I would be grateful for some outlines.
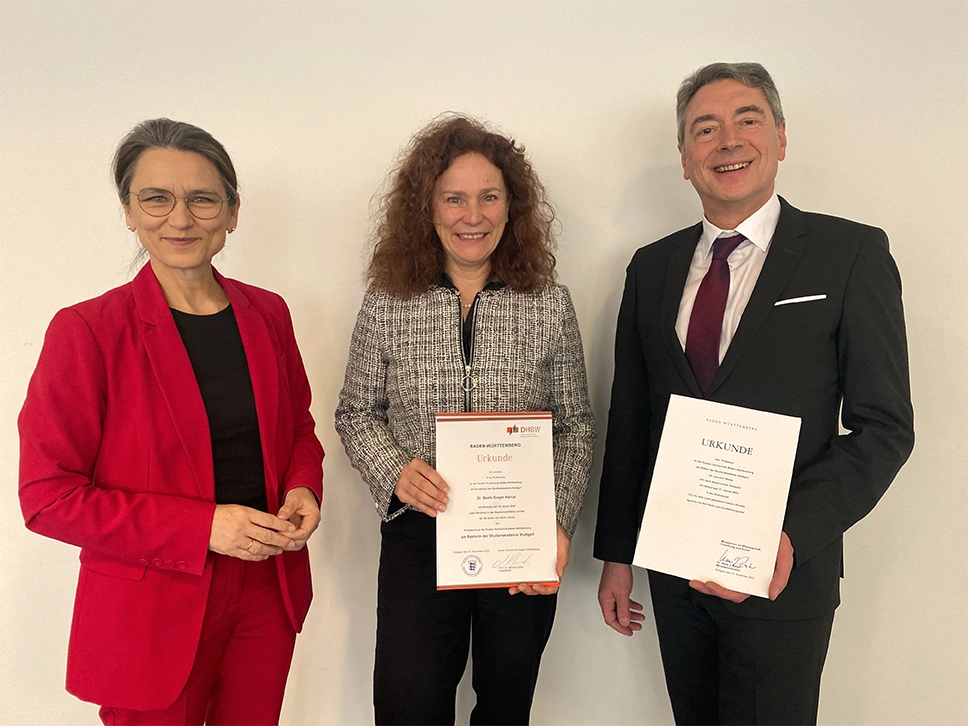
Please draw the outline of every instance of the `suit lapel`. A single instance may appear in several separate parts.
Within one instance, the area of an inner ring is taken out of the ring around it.
[[[807,231],[800,211],[790,205],[781,197],[781,212],[768,254],[733,338],[710,388],[710,395],[723,382],[741,358],[766,320],[787,284],[801,258],[807,243]]]
[[[142,324],[141,338],[158,388],[163,396],[170,416],[193,473],[200,498],[207,501],[215,501],[214,474],[210,433],[207,416],[192,366],[160,286],[148,262],[143,267],[134,280],[132,290],[138,314]]]
[[[254,395],[262,448],[268,500],[270,511],[276,511],[280,503],[276,461],[276,442],[279,393],[279,368],[282,363],[277,360],[281,346],[272,336],[264,318],[251,304],[250,300],[239,287],[216,271],[216,278],[227,294],[232,304],[246,356]]]
[[[662,307],[660,315],[660,327],[661,335],[676,368],[694,396],[703,397],[694,374],[686,358],[675,329],[682,293],[696,247],[702,233],[702,224],[700,223],[683,231],[680,243],[669,259],[663,291]]]

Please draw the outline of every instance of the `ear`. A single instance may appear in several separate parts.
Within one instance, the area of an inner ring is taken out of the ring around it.
[[[684,150],[682,144],[678,144],[677,148],[680,154],[680,159],[681,165],[683,169],[683,177],[686,181],[690,179],[686,163],[686,159]]]
[[[133,231],[137,231],[137,224],[131,211],[130,204],[125,202],[123,198],[119,197],[120,202],[121,202],[125,217],[125,222],[129,230]],[[130,201],[130,194],[129,199]]]
[[[785,157],[787,144],[786,132],[786,123],[785,121],[779,125],[778,132],[778,148],[777,155],[778,161],[783,161]]]
[[[227,228],[233,230],[237,227],[239,210],[241,205],[241,200],[237,199],[234,205],[230,208],[229,219],[227,223]]]

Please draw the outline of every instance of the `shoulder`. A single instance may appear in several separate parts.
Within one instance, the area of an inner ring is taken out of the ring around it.
[[[880,228],[841,217],[798,210],[781,199],[783,206],[771,248],[776,246],[799,257],[798,269],[805,275],[850,281],[879,281],[894,288],[899,282],[899,272],[890,251],[887,234]]]
[[[132,332],[137,326],[137,310],[131,292],[131,282],[108,291],[96,297],[62,308],[56,312],[47,326],[41,358],[62,359],[77,367],[92,356],[103,356],[100,351],[116,351],[129,349],[133,344]]]
[[[811,237],[811,242],[841,246],[858,247],[866,242],[881,246],[886,250],[888,246],[887,236],[883,229],[853,220],[831,215],[800,210],[781,198],[781,216],[778,225],[778,232],[790,230],[798,234],[805,233]]]
[[[544,297],[548,300],[549,304],[556,309],[562,310],[566,311],[572,309],[573,305],[569,288],[565,285],[557,282],[553,282],[543,292]]]
[[[282,296],[275,292],[231,278],[223,278],[223,282],[228,286],[233,287],[248,299],[250,303],[271,307],[285,307],[286,304]]]
[[[62,308],[54,317],[54,321],[62,325],[79,324],[83,321],[92,331],[99,331],[119,325],[136,316],[136,307],[132,290],[133,281],[104,292],[99,296]]]
[[[652,265],[658,260],[667,258],[684,245],[694,246],[701,236],[702,230],[702,222],[693,225],[676,231],[658,240],[639,248],[633,255],[630,265],[632,267],[645,264]]]
[[[523,315],[535,319],[539,318],[551,321],[575,317],[574,307],[568,287],[558,282],[552,282],[538,292],[522,292],[506,287],[489,293],[496,302],[497,313],[513,319]]]
[[[570,300],[570,292],[567,286],[558,282],[550,282],[542,289],[532,292],[517,291],[507,286],[486,292],[491,297],[508,301],[513,304],[528,301],[539,304],[550,305],[560,304],[563,300]]]
[[[429,307],[438,307],[449,301],[453,304],[453,299],[457,292],[439,286],[435,286],[425,291],[404,297],[395,294],[374,286],[369,286],[365,292],[361,305],[361,309],[372,313],[379,312],[390,315],[399,314],[405,314],[409,311],[418,311],[427,312]]]
[[[411,303],[416,299],[429,295],[434,288],[429,291],[418,293],[409,297],[402,297],[375,286],[371,285],[366,290],[363,297],[363,306],[387,307],[390,306],[399,307],[403,307]]]
[[[810,232],[835,233],[842,236],[861,240],[871,237],[877,237],[886,238],[886,234],[883,229],[874,226],[848,219],[819,213],[803,212],[804,222]]]
[[[276,321],[284,321],[290,318],[289,308],[283,297],[275,292],[233,279],[222,277],[221,281],[232,303],[236,305],[240,302],[248,305],[262,315]]]

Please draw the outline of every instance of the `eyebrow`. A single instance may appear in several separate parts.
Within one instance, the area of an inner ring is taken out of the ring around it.
[[[739,116],[746,113],[756,113],[762,116],[766,115],[764,110],[760,107],[754,104],[738,107],[734,112],[733,116]],[[690,124],[690,129],[694,128],[697,124],[718,120],[718,116],[714,114],[705,114],[694,118]]]
[[[439,192],[444,195],[467,196],[467,192],[460,190],[446,190],[446,189]],[[507,190],[497,187],[493,187],[480,190],[480,194],[485,194],[495,192],[503,192]]]
[[[752,104],[738,108],[734,113],[734,117],[746,113],[751,113],[749,112],[757,113],[762,116],[765,116],[765,111],[760,107],[756,105]]]
[[[717,116],[713,114],[704,114],[706,115],[699,116],[692,120],[690,124],[690,130],[698,124],[705,123],[705,122],[717,120]]]
[[[199,188],[198,189],[188,190],[187,195],[203,193],[220,194],[216,189]],[[139,192],[151,191],[168,193],[174,195],[172,191],[168,189],[160,187],[153,187],[149,186],[147,187],[143,187]]]

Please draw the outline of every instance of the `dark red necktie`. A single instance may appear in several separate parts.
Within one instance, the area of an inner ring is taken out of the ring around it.
[[[711,264],[699,287],[689,322],[686,341],[685,354],[704,395],[708,392],[719,366],[719,351],[722,325],[730,283],[730,274],[727,258],[746,237],[738,233],[730,236],[717,238],[713,244]]]

